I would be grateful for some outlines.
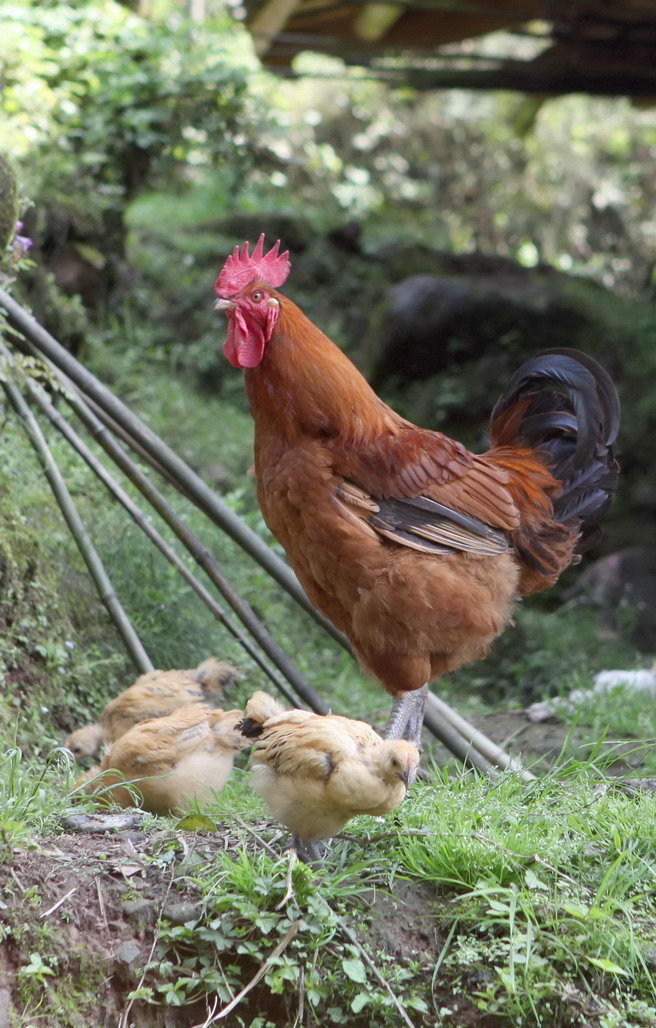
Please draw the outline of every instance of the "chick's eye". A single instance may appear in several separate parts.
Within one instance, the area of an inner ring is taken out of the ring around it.
[[[251,294],[251,298],[255,303],[259,303],[263,298],[264,295],[262,291],[256,290]]]

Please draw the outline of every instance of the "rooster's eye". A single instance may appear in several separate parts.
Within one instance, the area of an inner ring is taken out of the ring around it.
[[[262,300],[264,295],[262,291],[256,290],[251,294],[251,298],[253,302],[258,303]]]

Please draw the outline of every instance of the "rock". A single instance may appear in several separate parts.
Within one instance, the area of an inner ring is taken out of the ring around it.
[[[632,691],[656,693],[656,668],[651,669],[625,670],[606,670],[598,673],[594,679],[594,693],[609,691],[618,686],[622,686]]]
[[[63,829],[68,832],[85,833],[93,833],[111,831],[115,832],[132,828],[140,824],[146,813],[137,810],[123,813],[73,813],[62,816],[60,822]]]
[[[202,903],[188,902],[182,902],[173,902],[166,905],[163,910],[163,917],[170,921],[173,925],[183,925],[189,922],[197,922],[202,915],[203,907]]]
[[[641,794],[641,792],[656,793],[656,779],[652,778],[622,778],[617,783],[613,783],[617,789],[632,796]]]
[[[265,243],[268,248],[279,238],[282,242],[282,249],[289,249],[295,252],[301,252],[310,244],[314,235],[312,227],[304,219],[291,214],[276,211],[258,212],[235,211],[230,214],[222,217],[216,222],[206,222],[204,227],[219,230],[240,244],[242,241],[249,240],[252,248],[263,231],[266,236]]]
[[[503,349],[519,352],[521,339],[530,341],[526,356],[550,345],[566,331],[569,346],[575,333],[587,325],[588,319],[571,299],[564,295],[559,276],[548,269],[525,269],[509,261],[489,258],[481,264],[481,255],[461,255],[458,266],[444,258],[444,274],[413,274],[391,289],[379,317],[379,325],[364,362],[373,386],[377,391],[389,381],[402,385],[414,381],[422,381],[453,366],[454,362],[465,364],[491,353],[503,358]]]
[[[557,717],[557,711],[556,707],[552,702],[546,701],[536,701],[526,708],[525,713],[531,723],[540,723],[544,721],[551,720]]]
[[[601,627],[615,633],[645,652],[656,653],[656,549],[645,547],[629,547],[598,559],[580,575],[575,584],[566,595],[566,599],[579,599],[598,608]]]
[[[115,961],[120,964],[130,967],[138,962],[141,956],[141,948],[135,940],[127,940],[119,945],[114,954]]]
[[[135,900],[125,901],[121,902],[121,907],[127,918],[133,923],[142,929],[155,923],[157,919],[157,910],[155,901],[143,898]]]

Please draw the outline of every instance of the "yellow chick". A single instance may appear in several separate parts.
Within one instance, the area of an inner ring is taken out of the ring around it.
[[[66,738],[65,745],[73,754],[77,760],[95,756],[104,745],[112,743],[136,724],[146,719],[163,717],[182,707],[197,703],[211,702],[221,697],[224,688],[235,682],[238,672],[233,666],[214,657],[209,657],[194,669],[165,671],[155,670],[143,674],[129,687],[108,703],[102,713],[99,724],[88,725],[73,732]]]
[[[367,723],[338,716],[323,716],[297,709],[286,710],[266,693],[256,692],[247,703],[244,720],[237,726],[243,735],[256,740],[253,753],[254,788],[264,800],[272,814],[294,832],[294,844],[300,859],[316,860],[322,851],[317,843],[338,833],[349,819],[359,814],[382,815],[394,810],[405,798],[408,786],[416,777],[420,754],[415,744],[402,740],[384,740]]]
[[[100,724],[89,724],[69,734],[64,744],[71,752],[77,761],[81,761],[88,757],[94,757],[106,743],[105,731]]]
[[[155,814],[183,813],[193,802],[206,803],[223,787],[231,772],[235,754],[249,745],[235,727],[243,717],[243,710],[212,710],[207,705],[193,704],[164,717],[147,720],[135,725],[117,740],[99,766],[88,771],[75,783],[77,787],[84,785],[84,792],[102,793],[122,807],[138,806]]]

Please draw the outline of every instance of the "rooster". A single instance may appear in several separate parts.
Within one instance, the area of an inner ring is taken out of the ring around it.
[[[278,290],[290,272],[289,254],[279,252],[279,242],[265,254],[263,234],[251,254],[247,243],[233,250],[216,281],[216,308],[228,314],[228,332],[223,352],[233,366],[244,369],[247,395],[255,425],[255,469],[259,502],[267,525],[283,546],[309,598],[348,638],[359,661],[394,698],[385,736],[419,742],[429,681],[483,656],[509,622],[520,597],[550,587],[593,539],[596,525],[616,486],[618,470],[613,449],[619,426],[619,400],[608,374],[591,358],[572,350],[552,350],[528,360],[518,370],[491,413],[489,449],[478,456],[444,434],[415,426],[383,403],[343,352]]]
[[[384,740],[366,723],[335,715],[324,716],[298,709],[286,710],[266,693],[256,692],[248,701],[244,718],[236,727],[246,738],[256,740],[253,754],[254,786],[272,813],[294,832],[294,846],[299,857],[308,863],[322,856],[319,841],[335,835],[349,819],[359,814],[382,815],[394,810],[405,798],[408,787],[415,778],[419,761],[419,751],[413,743],[402,740]]]

